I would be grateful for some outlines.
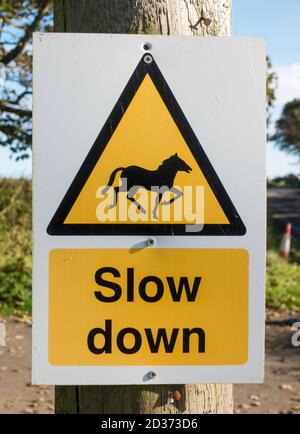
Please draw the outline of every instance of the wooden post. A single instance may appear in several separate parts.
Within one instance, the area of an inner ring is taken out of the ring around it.
[[[230,0],[80,0],[54,0],[54,30],[59,32],[118,33],[145,34],[180,35],[225,36],[229,36],[231,31],[231,15],[232,5]],[[151,386],[56,386],[55,391],[55,413],[70,413],[107,414],[121,413],[126,414],[174,414],[231,413],[233,408],[232,391],[232,385],[155,385]],[[177,402],[171,403],[167,396],[177,390],[181,393],[181,399]]]

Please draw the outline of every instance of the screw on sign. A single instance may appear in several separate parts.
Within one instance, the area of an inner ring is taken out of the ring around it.
[[[148,42],[147,42],[143,44],[143,49],[146,51],[150,51],[152,47],[152,45]]]
[[[153,57],[150,55],[145,55],[144,57],[144,61],[146,64],[150,64],[153,60]]]

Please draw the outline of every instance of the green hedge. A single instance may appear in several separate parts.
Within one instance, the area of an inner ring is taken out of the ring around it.
[[[32,194],[31,185],[31,181],[23,179],[18,180],[10,179],[0,179],[0,286],[0,309],[2,313],[13,313],[24,312],[29,313],[31,310],[31,271],[32,267],[31,252],[32,211],[31,202]]]

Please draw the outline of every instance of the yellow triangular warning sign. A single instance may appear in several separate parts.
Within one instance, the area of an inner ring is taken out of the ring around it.
[[[201,235],[240,235],[245,233],[245,228],[232,203],[157,66],[153,58],[149,64],[143,57],[130,80],[77,175],[51,222],[47,231],[53,235],[73,234],[78,235],[117,234],[191,234],[184,229],[193,225],[202,229],[191,233]]]

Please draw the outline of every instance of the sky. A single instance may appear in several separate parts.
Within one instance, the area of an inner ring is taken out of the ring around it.
[[[271,58],[274,70],[277,72],[279,81],[278,86],[276,104],[273,111],[273,121],[279,117],[284,104],[294,98],[300,98],[300,0],[233,0],[233,36],[258,36],[266,38],[267,44],[267,51]],[[274,144],[268,143],[267,148],[267,177],[272,178],[279,176],[283,176],[290,173],[299,173],[300,169],[296,157],[291,157],[277,149]],[[0,176],[25,177],[31,177],[31,158],[16,163],[10,156],[8,151],[0,147]]]
[[[265,37],[267,44],[267,51],[271,59],[274,69],[278,75],[278,86],[276,104],[273,111],[272,118],[274,122],[279,117],[285,103],[295,98],[300,98],[300,0],[233,0],[233,32],[234,36],[256,36]],[[300,168],[296,158],[288,156],[287,154],[278,150],[273,143],[267,143],[267,177],[272,178],[279,176],[283,176],[289,173],[300,174]]]

